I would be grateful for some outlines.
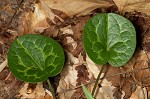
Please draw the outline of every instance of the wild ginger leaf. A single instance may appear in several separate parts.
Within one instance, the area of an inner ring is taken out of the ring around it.
[[[29,82],[41,82],[47,79],[48,77],[57,75],[61,70],[63,68],[64,62],[64,53],[62,48],[59,44],[59,43],[52,39],[44,36],[32,34],[27,34],[29,35],[25,35],[18,38],[13,42],[9,50],[8,55],[8,64],[9,68],[15,76],[21,80]]]
[[[136,34],[135,29],[131,22],[127,19],[119,15],[112,13],[107,13],[109,14],[104,13],[103,14],[99,14],[95,16],[88,21],[84,28],[83,40],[84,46],[85,49],[88,55],[91,59],[93,61],[98,64],[106,64],[107,62],[112,65],[115,66],[121,66],[125,64],[132,56],[135,50],[136,44]]]

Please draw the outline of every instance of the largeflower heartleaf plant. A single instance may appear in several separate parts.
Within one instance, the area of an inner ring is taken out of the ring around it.
[[[90,19],[85,26],[83,32],[83,40],[84,48],[87,54],[90,58],[91,60],[97,64],[106,65],[104,64],[108,63],[113,66],[119,67],[122,66],[129,61],[133,54],[135,50],[136,46],[136,32],[134,27],[130,21],[122,16],[117,14],[111,13],[101,13],[103,14],[99,14]],[[94,87],[92,91],[92,95],[94,96],[95,91],[101,74],[104,68],[104,66],[103,66],[100,71],[95,83]],[[84,90],[85,94],[88,92]]]
[[[48,79],[48,77],[51,77],[57,75],[62,69],[64,65],[65,58],[63,50],[59,43],[54,40],[51,38],[45,36],[34,34],[26,34],[28,35],[21,36],[16,39],[12,44],[8,52],[8,64],[9,68],[14,75],[19,79],[28,82],[34,82],[32,83],[38,82],[42,82]]]
[[[131,22],[127,19],[117,14],[111,13],[102,13],[104,14],[99,14],[90,19],[87,23],[84,28],[83,39],[84,47],[86,51],[86,52],[91,59],[91,60],[97,64],[103,64],[101,65],[108,63],[112,65],[113,66],[121,66],[128,62],[129,60],[132,56],[135,50],[136,46],[136,34],[135,29]]]

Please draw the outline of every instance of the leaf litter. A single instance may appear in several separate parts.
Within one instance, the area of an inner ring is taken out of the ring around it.
[[[133,23],[136,28],[137,32],[137,49],[134,55],[130,61],[121,68],[116,68],[108,65],[108,70],[105,76],[99,84],[96,98],[101,99],[113,99],[117,98],[122,99],[149,99],[150,95],[150,91],[149,84],[150,80],[149,59],[150,55],[149,50],[149,28],[150,24],[149,9],[149,0],[111,0],[107,1],[97,0],[79,0],[75,1],[69,0],[19,0],[4,0],[6,1],[1,0],[0,3],[0,53],[0,63],[2,64],[6,59],[7,51],[13,40],[17,37],[21,35],[30,33],[46,35],[55,39],[62,45],[65,51],[66,55],[66,63],[63,70],[59,76],[55,77],[57,79],[61,79],[54,82],[57,82],[55,89],[59,99],[69,99],[80,98],[85,97],[82,88],[78,87],[81,83],[85,84],[89,91],[91,91],[94,85],[92,81],[94,82],[96,78],[101,67],[93,63],[88,57],[85,52],[83,48],[82,41],[82,31],[84,26],[89,19],[94,15],[98,13],[105,12],[118,12],[128,18]],[[39,95],[41,99],[51,99],[52,97],[47,87],[42,87],[47,85],[46,83],[42,83],[35,85],[30,84],[22,82],[16,79],[10,72],[6,63],[6,67],[0,72],[0,96],[2,99],[6,97],[8,99],[13,97],[22,98],[34,98],[38,99]]]

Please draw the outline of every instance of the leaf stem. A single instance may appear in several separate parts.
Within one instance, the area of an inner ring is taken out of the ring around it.
[[[99,73],[95,83],[94,87],[92,91],[92,96],[94,96],[95,91],[98,84],[98,82],[102,73],[103,70],[105,65],[103,65]]]
[[[56,99],[54,88],[52,86],[48,78],[47,81],[48,85],[53,97],[53,99]]]

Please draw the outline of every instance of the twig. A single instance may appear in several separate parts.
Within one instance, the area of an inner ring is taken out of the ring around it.
[[[45,89],[46,93],[50,96],[52,96],[52,94],[49,90]]]
[[[100,85],[101,85],[101,84],[107,73],[109,68],[108,68],[107,64],[103,65],[105,66],[103,70],[104,75],[103,76],[102,78],[101,76],[101,80],[99,82]],[[96,97],[99,91],[99,89],[100,87],[99,85],[94,95],[94,97]]]
[[[94,86],[93,90],[92,91],[92,96],[94,96],[95,91],[98,84],[98,82],[103,71],[105,65],[103,65],[99,73],[95,83]]]
[[[24,1],[25,0],[21,0],[19,4],[18,3],[18,7],[16,7],[16,9],[13,15],[8,23],[8,25],[6,29],[5,28],[5,32],[9,27],[12,22],[13,19],[17,13],[17,11],[21,5]]]
[[[7,65],[7,58],[0,66],[0,73]]]
[[[146,68],[136,69],[132,70],[120,73],[112,75],[106,76],[105,77],[105,78],[109,78],[120,75],[132,72],[137,72],[141,70],[149,69],[149,67],[144,67]],[[59,94],[64,93],[68,91],[75,90],[82,87],[80,84],[79,86],[78,86],[74,88],[68,89],[64,91],[60,92],[58,92]],[[97,80],[92,80],[94,81],[89,82],[83,85],[86,85],[84,86],[91,84],[95,82]],[[100,80],[104,79],[102,78],[98,79]]]
[[[0,13],[1,13],[6,9],[13,3],[11,2],[5,6],[1,11],[0,9]]]

